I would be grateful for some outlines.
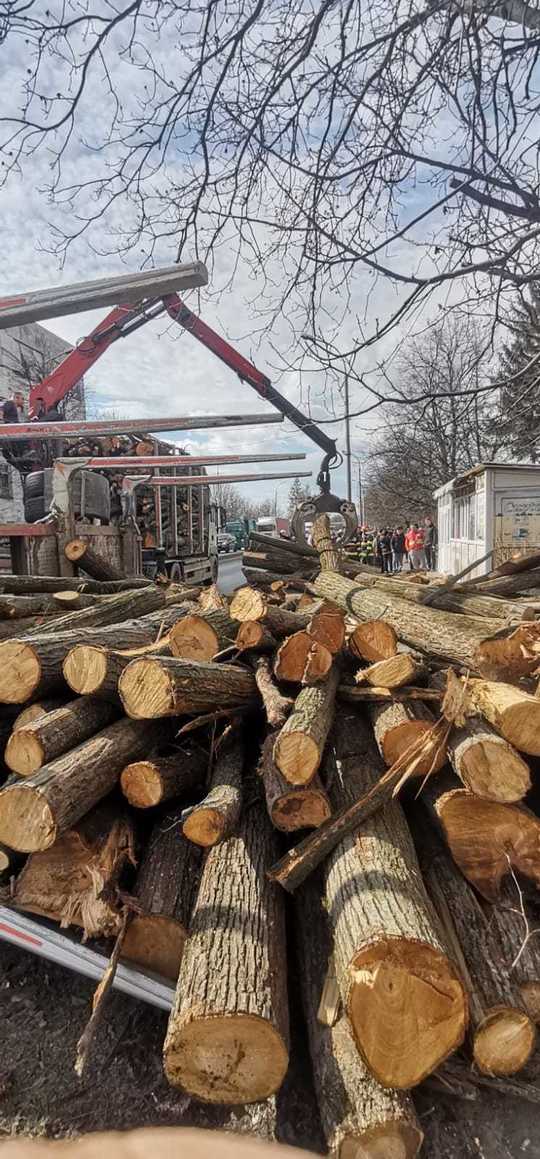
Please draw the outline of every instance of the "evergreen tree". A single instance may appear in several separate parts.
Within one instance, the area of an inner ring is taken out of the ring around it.
[[[303,485],[297,476],[293,482],[289,491],[288,502],[288,515],[290,519],[295,511],[297,506],[311,497],[311,489],[309,485]]]
[[[504,436],[505,447],[514,458],[537,462],[540,457],[539,437],[540,433],[540,282],[532,284],[528,291],[515,306],[508,323],[513,335],[512,340],[502,349],[496,381],[506,380],[500,390],[500,415],[497,421],[498,432]]]

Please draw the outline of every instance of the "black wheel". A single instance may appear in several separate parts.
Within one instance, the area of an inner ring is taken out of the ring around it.
[[[43,519],[50,509],[43,495],[38,495],[25,500],[24,505],[24,513],[25,521],[29,523],[33,523]]]
[[[25,501],[44,496],[45,486],[45,475],[43,470],[30,472],[25,478],[24,483],[24,491]]]

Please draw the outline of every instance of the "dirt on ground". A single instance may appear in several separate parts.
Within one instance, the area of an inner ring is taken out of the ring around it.
[[[105,1129],[124,1129],[150,1125],[216,1127],[240,1131],[255,1129],[263,1136],[274,1133],[281,1142],[323,1153],[325,1149],[306,1051],[305,1028],[299,1019],[294,1026],[289,1074],[271,1112],[264,1104],[255,1109],[210,1107],[172,1089],[162,1076],[161,1053],[167,1018],[165,1013],[115,992],[110,996],[107,1015],[99,1029],[87,1070],[81,1081],[73,1070],[76,1044],[88,1020],[94,984],[0,941],[0,1139],[23,1134],[60,1138]],[[490,1093],[471,1101],[443,1096],[427,1088],[414,1095],[426,1138],[422,1155],[426,1159],[540,1159],[540,1106]],[[291,1007],[298,1008],[295,995]]]

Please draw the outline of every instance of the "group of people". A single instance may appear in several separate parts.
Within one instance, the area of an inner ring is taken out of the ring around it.
[[[407,527],[400,525],[393,529],[385,528],[374,530],[363,528],[359,535],[354,553],[361,563],[379,565],[381,572],[389,574],[401,572],[407,568],[412,571],[425,570],[435,570],[436,560],[437,532],[431,518],[426,517],[422,525],[413,521]]]

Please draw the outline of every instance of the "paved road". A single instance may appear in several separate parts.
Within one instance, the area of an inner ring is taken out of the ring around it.
[[[242,552],[237,552],[220,555],[219,560],[218,585],[221,591],[226,595],[231,592],[246,582],[241,569]]]

